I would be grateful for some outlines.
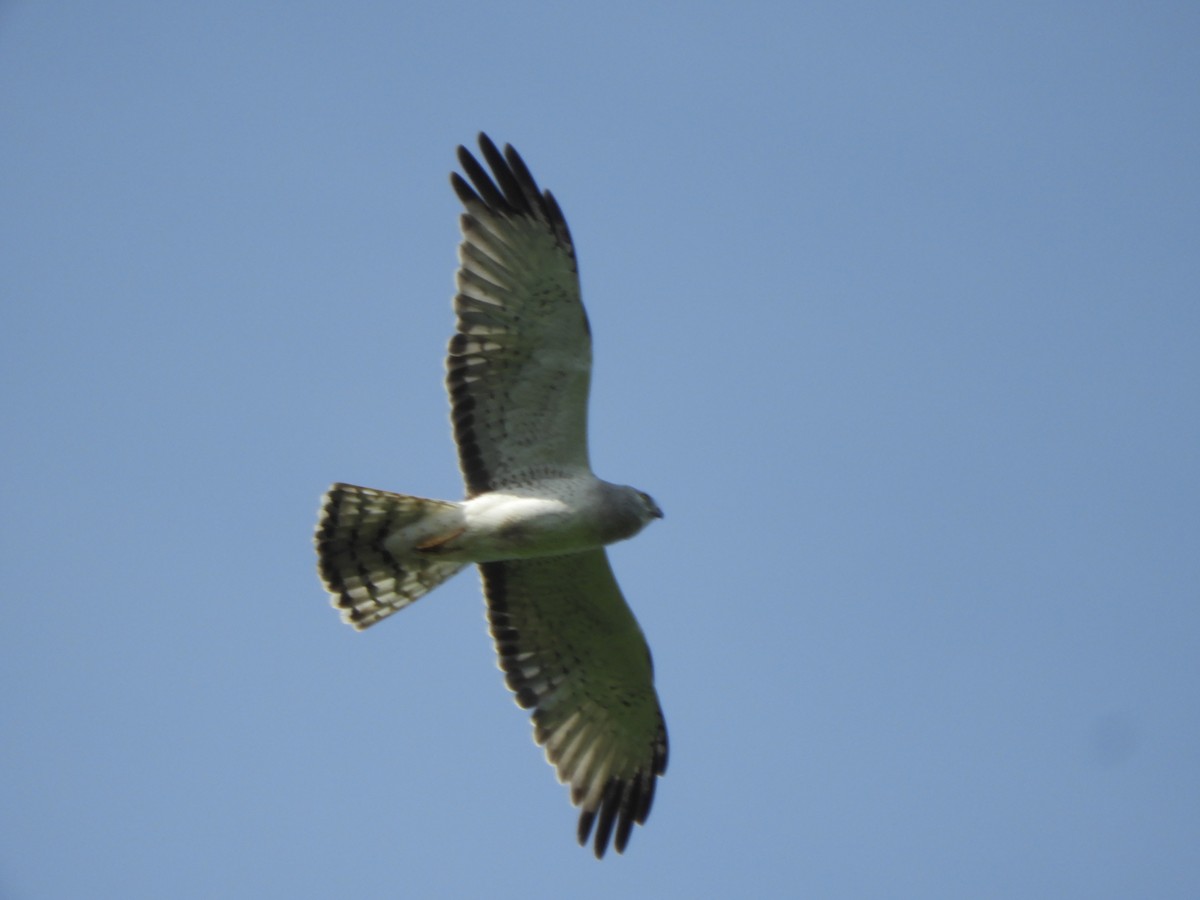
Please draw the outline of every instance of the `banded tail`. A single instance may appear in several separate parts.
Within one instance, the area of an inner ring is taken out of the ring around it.
[[[325,493],[315,539],[320,577],[332,597],[332,605],[341,610],[343,621],[361,631],[418,599],[462,569],[465,563],[440,559],[420,553],[420,546],[436,538],[438,519],[451,520],[459,504],[392,493],[340,483]]]

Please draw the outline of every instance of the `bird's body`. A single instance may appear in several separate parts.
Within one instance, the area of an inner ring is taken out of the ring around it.
[[[562,555],[595,549],[632,537],[660,513],[641,493],[631,488],[593,479],[548,479],[533,483],[524,489],[513,488],[485,493],[463,502],[460,508],[463,530],[435,550],[440,557],[471,562],[483,562]]]
[[[578,834],[582,844],[595,826],[595,853],[601,857],[615,828],[614,846],[623,851],[633,824],[646,821],[657,778],[666,770],[667,740],[646,642],[613,577],[604,546],[634,536],[662,512],[646,493],[599,479],[591,472],[586,441],[586,410],[591,368],[591,335],[580,298],[573,243],[553,195],[540,192],[522,160],[510,146],[502,153],[482,134],[480,145],[493,177],[461,146],[458,155],[471,184],[454,174],[451,182],[465,207],[456,308],[459,329],[450,342],[447,379],[456,441],[467,490],[464,501],[433,500],[337,483],[325,494],[316,540],[321,578],[347,623],[362,630],[409,604],[472,562],[479,566],[500,664],[520,706],[534,708],[535,736],[582,810]]]

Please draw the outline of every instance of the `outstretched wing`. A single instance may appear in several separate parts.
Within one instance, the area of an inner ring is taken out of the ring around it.
[[[450,180],[464,207],[455,303],[457,330],[449,345],[447,385],[451,400],[455,438],[469,496],[555,474],[589,471],[586,418],[592,356],[590,332],[581,299],[574,248],[565,219],[550,192],[541,192],[521,157],[508,145],[502,154],[485,134],[478,140],[491,177],[465,147],[458,147],[458,158],[470,184],[455,172]]]
[[[520,707],[532,708],[535,737],[563,782],[570,786],[572,802],[581,808],[578,839],[584,845],[595,826],[594,853],[602,857],[611,838],[618,853],[624,850],[634,823],[644,824],[650,810],[657,778],[666,771],[668,748],[665,724],[653,682],[653,669],[649,649],[635,618],[623,598],[603,549],[563,556],[480,564],[492,635],[503,671]]]

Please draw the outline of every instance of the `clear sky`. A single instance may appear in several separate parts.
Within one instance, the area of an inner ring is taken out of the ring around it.
[[[0,895],[5,898],[784,897],[857,898],[1194,898],[1200,894],[1200,7],[1193,3],[171,3],[0,4],[0,254],[4,615],[0,636]],[[560,201],[575,235],[596,344],[591,451],[599,474],[652,492],[667,516],[611,556],[653,649],[673,753],[649,823],[600,864],[573,842],[575,815],[496,670],[476,576],[469,572],[364,635],[340,624],[316,578],[311,538],[319,497],[332,480],[442,497],[462,496],[442,383],[459,208],[447,182],[456,147],[482,130],[516,147]]]

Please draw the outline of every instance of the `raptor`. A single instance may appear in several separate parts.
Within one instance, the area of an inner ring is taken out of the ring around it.
[[[668,758],[668,741],[646,640],[614,577],[605,546],[635,535],[663,513],[647,493],[601,480],[592,471],[588,453],[587,410],[592,364],[592,339],[581,297],[575,248],[565,219],[552,193],[540,189],[519,154],[509,145],[501,152],[486,135],[478,136],[485,167],[464,147],[457,148],[462,174],[452,173],[451,184],[463,206],[455,304],[457,327],[449,345],[446,380],[466,500],[436,500],[337,483],[324,496],[315,539],[320,577],[346,623],[364,630],[408,605],[471,563],[479,567],[497,659],[519,706],[531,709],[535,737],[580,810],[577,837],[601,858],[610,844],[623,853],[634,824],[644,824]]]

